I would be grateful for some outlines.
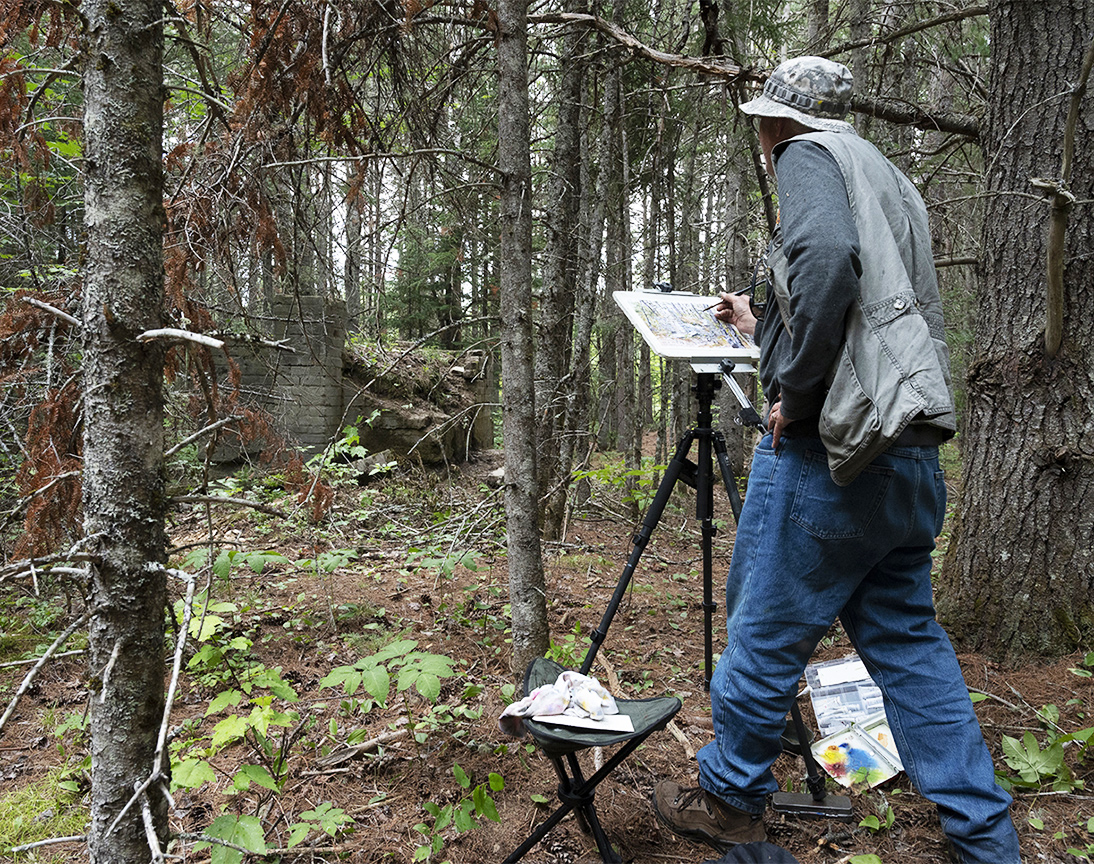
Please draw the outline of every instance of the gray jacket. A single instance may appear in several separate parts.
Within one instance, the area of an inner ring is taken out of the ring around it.
[[[947,346],[943,334],[943,319],[925,206],[915,187],[874,146],[853,133],[813,132],[791,140],[810,140],[833,156],[843,175],[853,217],[859,234],[862,271],[857,295],[848,312],[843,346],[827,376],[829,389],[820,415],[819,432],[826,449],[831,476],[838,485],[848,485],[875,457],[892,445],[910,424],[927,424],[952,435],[956,428]],[[777,230],[768,253],[769,280],[784,322],[789,322],[788,266]]]

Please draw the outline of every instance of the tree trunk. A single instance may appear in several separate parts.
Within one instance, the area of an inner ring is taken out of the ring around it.
[[[578,269],[581,133],[580,118],[584,63],[579,55],[584,41],[582,32],[572,27],[564,38],[564,60],[558,92],[558,118],[548,192],[544,273],[536,357],[537,403],[543,431],[539,466],[542,480],[543,521],[544,537],[550,540],[558,539],[561,533],[569,478],[570,460],[564,458],[568,409],[574,403],[577,383],[574,376],[566,374],[571,362]]]
[[[531,180],[527,61],[527,0],[501,0],[498,6],[499,136],[498,160],[502,183],[500,210],[500,304],[503,395],[503,435],[505,458],[509,590],[512,624],[512,671],[521,676],[529,663],[546,652],[548,645],[544,574],[540,544],[536,455],[538,436],[535,411],[531,293]]]
[[[84,72],[85,209],[88,255],[83,299],[84,331],[84,510],[88,549],[96,554],[90,569],[89,681],[92,775],[89,859],[96,864],[145,864],[152,856],[142,817],[142,803],[130,808],[115,830],[107,831],[138,785],[150,775],[164,704],[164,625],[166,600],[163,445],[163,349],[159,341],[137,342],[140,333],[161,326],[164,289],[162,243],[165,215],[162,200],[162,4],[153,0],[91,0],[80,7],[86,21],[87,59]],[[166,803],[158,782],[149,789],[145,803],[161,845],[166,835]]]
[[[1032,653],[1058,655],[1089,646],[1094,638],[1094,521],[1094,379],[1094,302],[1089,287],[1094,281],[1094,214],[1087,205],[1072,209],[1066,242],[1071,255],[1064,270],[1064,334],[1060,353],[1052,360],[1045,351],[1046,273],[1046,228],[1052,216],[1049,202],[1039,205],[1019,197],[1031,194],[1030,178],[1059,178],[1070,96],[1094,33],[1094,5],[1036,0],[994,1],[990,9],[992,51],[989,112],[982,138],[988,170],[982,275],[973,358],[969,369],[962,491],[955,539],[946,558],[939,586],[938,613],[958,641],[998,656]],[[1094,148],[1094,102],[1087,96],[1079,105],[1075,152],[1088,163]],[[1077,170],[1070,190],[1079,201],[1094,199],[1094,171]]]

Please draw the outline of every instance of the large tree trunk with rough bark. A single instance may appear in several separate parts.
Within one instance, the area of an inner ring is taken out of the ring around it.
[[[503,436],[505,462],[509,589],[512,626],[512,670],[521,676],[530,661],[544,654],[548,646],[544,574],[540,541],[536,455],[538,438],[534,399],[531,255],[531,180],[527,66],[527,0],[502,0],[498,7],[499,124],[499,167],[502,181],[499,290],[503,395]]]
[[[984,131],[987,196],[975,354],[969,368],[962,492],[955,538],[943,567],[938,605],[940,618],[959,642],[998,656],[1031,653],[1058,655],[1089,646],[1094,638],[1094,381],[1094,214],[1089,205],[1076,205],[1070,213],[1063,266],[1063,342],[1054,358],[1046,349],[1046,234],[1052,215],[1051,198],[1039,203],[1030,178],[1060,178],[1067,116],[1086,52],[1094,38],[1094,5],[1056,0],[995,1],[990,6],[992,57],[989,115]],[[1071,192],[1080,202],[1094,200],[1094,103],[1088,94],[1078,104]]]
[[[161,326],[163,294],[162,111],[162,4],[153,0],[90,0],[80,7],[86,21],[87,57],[84,71],[87,258],[83,303],[84,508],[88,550],[95,556],[90,568],[89,682],[92,773],[89,857],[96,864],[144,864],[153,859],[144,819],[150,818],[157,844],[166,836],[166,803],[158,783],[109,831],[138,784],[150,776],[164,703],[165,556],[162,387],[164,352],[159,341],[137,341],[138,334]]]

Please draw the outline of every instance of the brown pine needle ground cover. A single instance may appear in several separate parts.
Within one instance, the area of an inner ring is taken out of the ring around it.
[[[480,460],[446,476],[406,470],[365,486],[342,485],[333,511],[318,526],[217,505],[181,513],[172,526],[176,566],[199,572],[198,590],[211,583],[211,600],[201,623],[195,618],[171,722],[176,767],[170,830],[184,839],[171,850],[187,861],[209,862],[211,850],[194,847],[203,832],[218,831],[241,848],[276,850],[249,861],[453,862],[459,864],[502,861],[554,807],[556,778],[532,743],[502,736],[495,722],[512,690],[508,667],[506,586],[501,495],[481,482],[493,464]],[[698,529],[691,502],[678,493],[652,539],[593,671],[620,696],[677,694],[685,703],[672,728],[656,734],[600,787],[596,803],[605,828],[627,863],[697,862],[716,857],[711,849],[678,839],[659,826],[648,803],[652,787],[661,777],[694,778],[694,752],[711,739],[708,698],[702,687],[703,624]],[[1027,772],[1044,771],[1037,782],[1019,792],[1013,810],[1026,862],[1071,862],[1093,842],[1094,795],[1083,741],[1049,744],[1089,726],[1094,689],[1081,655],[1009,669],[967,654],[961,658],[969,687],[988,695],[976,707],[998,769],[1013,778],[1020,773],[1005,760],[1004,736],[1024,742]],[[86,741],[79,728],[89,693],[80,655],[50,661],[20,702],[0,741],[0,851],[45,837],[83,833]],[[801,821],[767,812],[768,837],[807,864],[947,862],[947,847],[932,806],[915,794],[902,773],[875,790],[852,791],[854,822]],[[612,486],[594,490],[593,506],[571,519],[564,542],[548,546],[549,613],[554,649],[565,663],[579,660],[630,551],[635,524],[612,513],[621,511]],[[70,585],[67,613],[63,594],[50,604],[8,594],[3,663],[50,641],[78,611],[79,590]],[[569,816],[523,859],[532,864],[599,861],[592,842]],[[733,542],[729,506],[717,502],[720,531],[715,541],[715,597],[719,597]],[[75,842],[37,849],[16,860],[57,862],[84,859],[83,845]],[[29,667],[0,666],[0,707],[6,707]],[[783,786],[796,786],[805,775],[799,758],[783,755],[775,766]],[[841,658],[851,649],[835,627],[813,659]],[[216,573],[198,567],[211,530]],[[383,699],[375,694],[380,667],[393,676]],[[221,848],[214,859],[227,862],[243,855]],[[722,610],[715,614],[715,651],[724,622]],[[172,581],[172,598],[181,602],[186,586]]]

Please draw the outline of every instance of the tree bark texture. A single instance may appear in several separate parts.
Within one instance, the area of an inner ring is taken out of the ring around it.
[[[165,503],[163,460],[163,349],[158,341],[139,342],[138,334],[162,326],[164,209],[162,200],[163,8],[157,0],[90,0],[80,7],[86,21],[86,59],[84,68],[87,262],[83,301],[84,329],[84,510],[88,549],[97,555],[90,569],[89,681],[92,773],[89,857],[94,864],[145,864],[152,858],[139,804],[131,807],[114,831],[107,831],[140,782],[150,775],[164,703]],[[157,784],[148,791],[150,809],[160,843],[166,837],[166,803]]]
[[[531,252],[531,181],[527,60],[527,0],[503,0],[498,4],[499,136],[498,160],[502,181],[499,290],[503,395],[503,438],[505,458],[509,591],[512,625],[512,670],[520,676],[534,658],[544,655],[549,645],[538,507],[537,458],[538,435],[534,399]]]
[[[565,453],[577,384],[575,377],[567,374],[571,363],[579,261],[581,173],[581,100],[585,63],[579,55],[583,45],[583,34],[572,27],[564,37],[564,64],[561,72],[558,96],[558,118],[548,188],[544,274],[536,352],[537,409],[541,418],[541,443],[539,467],[542,481],[543,521],[544,538],[557,539],[561,534],[572,459]]]
[[[1057,357],[1049,359],[1044,350],[1046,231],[1050,218],[1049,201],[1032,200],[1030,179],[1060,177],[1060,157],[1071,89],[1094,31],[1094,5],[1056,0],[998,1],[990,5],[992,68],[989,112],[984,134],[987,198],[974,356],[970,364],[964,443],[964,481],[955,536],[941,575],[938,614],[958,641],[998,656],[1036,653],[1057,656],[1090,645],[1094,632],[1094,314],[1094,254],[1094,213],[1088,205],[1075,208],[1068,228],[1063,341]],[[1080,201],[1094,199],[1094,101],[1082,102],[1075,141],[1076,167],[1071,191]]]

